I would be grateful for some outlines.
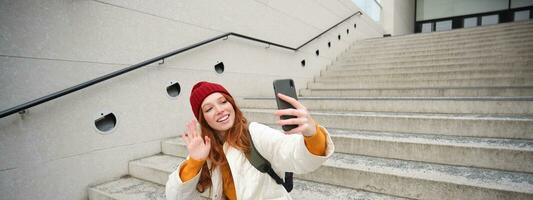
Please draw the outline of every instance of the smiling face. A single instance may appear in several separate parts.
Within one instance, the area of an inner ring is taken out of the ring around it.
[[[219,134],[223,133],[233,127],[235,118],[235,111],[232,105],[221,93],[216,92],[211,94],[204,99],[201,105],[201,111],[205,120],[211,128]]]

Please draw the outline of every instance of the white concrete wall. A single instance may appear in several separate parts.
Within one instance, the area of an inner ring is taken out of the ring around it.
[[[383,8],[382,15],[382,21],[383,27],[386,32],[394,36],[398,35],[402,35],[414,33],[415,0],[383,0],[382,3]]]
[[[24,115],[15,114],[0,120],[0,199],[87,199],[87,186],[117,178],[128,173],[128,161],[155,154],[161,151],[160,142],[163,138],[179,136],[186,122],[192,118],[188,99],[190,90],[196,81],[205,80],[223,83],[236,98],[248,96],[272,96],[272,79],[293,78],[300,89],[314,76],[357,40],[382,36],[383,29],[366,16],[356,16],[303,48],[300,52],[295,52],[237,38],[221,40],[166,60],[162,65],[152,65],[32,108]],[[298,46],[358,10],[349,0],[317,0],[295,1],[273,0],[184,1],[66,0],[39,1],[35,0],[0,0],[0,111],[5,109],[162,54],[226,32],[235,32],[294,47]],[[94,126],[94,121],[99,112],[112,112],[118,117],[118,124],[110,135],[99,135]],[[166,88],[172,82],[180,82],[181,94],[174,98],[166,95]],[[222,75],[215,72],[213,66],[221,61],[225,63],[225,71]],[[301,59],[307,60],[305,68],[300,65]],[[327,47],[327,41],[332,41],[332,48]],[[321,56],[313,55],[318,48]],[[352,27],[357,23],[357,31]],[[337,41],[338,33],[342,38]]]
[[[382,5],[381,20],[380,20],[386,33],[388,34],[392,34],[394,31],[394,6],[395,0],[382,0],[381,5]]]

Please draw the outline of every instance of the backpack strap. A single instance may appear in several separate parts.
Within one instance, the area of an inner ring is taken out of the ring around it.
[[[250,163],[260,172],[269,174],[276,182],[278,184],[282,184],[289,193],[292,189],[293,185],[292,177],[294,173],[288,172],[285,173],[285,181],[281,178],[275,172],[272,168],[271,165],[268,160],[265,159],[256,149],[250,134],[249,131],[247,133],[250,139],[251,147],[251,148],[250,152],[246,153],[245,154]]]

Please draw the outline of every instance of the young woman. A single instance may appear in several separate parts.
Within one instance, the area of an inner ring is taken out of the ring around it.
[[[279,125],[294,124],[298,127],[284,133],[261,124],[253,122],[248,124],[242,113],[236,105],[234,100],[227,90],[219,84],[206,82],[199,82],[192,89],[190,99],[191,108],[198,122],[193,120],[186,125],[186,131],[181,137],[186,144],[189,154],[187,159],[178,166],[176,171],[171,174],[166,184],[166,196],[168,200],[181,199],[187,200],[200,198],[200,193],[207,192],[207,196],[214,200],[222,199],[239,200],[274,199],[291,199],[290,195],[281,184],[277,184],[275,180],[270,176],[257,170],[247,159],[246,153],[250,152],[252,142],[259,153],[270,162],[273,169],[281,177],[287,172],[293,172],[298,174],[311,172],[318,168],[334,152],[334,146],[327,131],[313,120],[305,107],[293,98],[278,93],[281,99],[293,105],[296,109],[277,110],[274,114],[278,116],[287,115],[297,116],[295,118],[284,120],[278,120]]]

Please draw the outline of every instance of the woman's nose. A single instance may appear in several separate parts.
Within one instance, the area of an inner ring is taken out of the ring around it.
[[[222,112],[224,110],[219,106],[215,106],[214,109],[215,109],[215,113],[218,114]]]

